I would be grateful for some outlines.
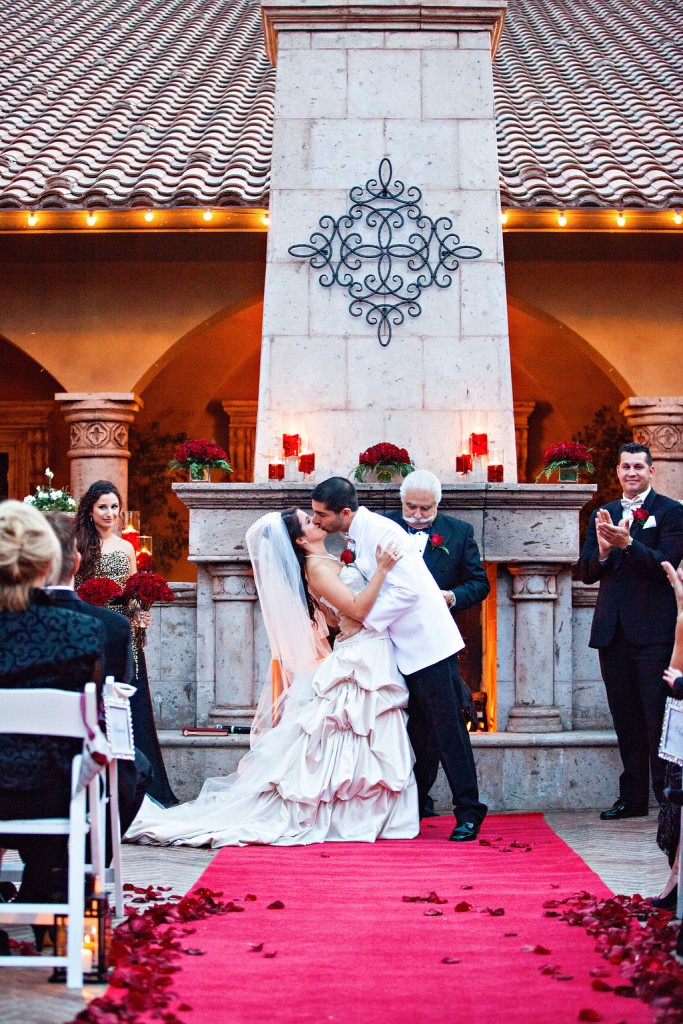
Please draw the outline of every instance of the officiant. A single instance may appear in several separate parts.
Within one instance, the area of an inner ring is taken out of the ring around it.
[[[454,618],[461,612],[481,603],[488,595],[490,586],[470,524],[438,511],[442,495],[441,483],[435,474],[426,470],[417,470],[404,478],[400,489],[401,509],[387,513],[387,517],[401,526],[413,538],[413,542],[438,585],[445,601]],[[470,719],[475,727],[476,714],[469,689],[458,673],[465,716]],[[433,812],[433,802],[428,796],[426,808],[421,808],[421,814],[429,817]],[[434,749],[433,766],[433,782],[438,774],[438,754]]]

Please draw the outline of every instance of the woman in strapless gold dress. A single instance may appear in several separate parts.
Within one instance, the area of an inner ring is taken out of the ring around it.
[[[108,577],[124,587],[127,579],[137,571],[135,551],[132,545],[117,534],[121,513],[121,496],[114,484],[109,481],[100,480],[93,483],[80,500],[75,524],[78,549],[81,555],[81,566],[75,582],[77,586],[86,580],[95,577]],[[178,803],[169,783],[160,748],[155,725],[141,633],[149,624],[149,612],[134,612],[125,605],[113,603],[109,607],[130,619],[133,630],[133,650],[135,665],[135,675],[133,682],[138,691],[131,700],[135,745],[145,754],[153,770],[153,779],[147,794],[164,807],[172,806]]]

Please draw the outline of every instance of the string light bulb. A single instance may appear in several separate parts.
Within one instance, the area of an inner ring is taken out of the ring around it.
[[[566,226],[567,222],[567,217],[565,211],[561,211],[558,217],[558,226],[562,227]]]
[[[208,222],[212,220],[213,219],[213,215],[212,211],[208,209],[204,211],[203,216],[204,221]]]
[[[36,213],[32,212],[27,215],[27,222],[30,227],[32,227],[36,225],[38,218]]]
[[[96,214],[92,212],[87,215],[87,223],[89,227],[93,227],[97,222],[97,218]]]
[[[681,225],[682,222],[683,224],[683,216],[679,211],[675,211],[674,214],[674,221],[676,225]]]
[[[500,221],[502,225],[506,224],[508,220],[508,216],[509,216],[507,211],[503,211],[500,216]]]
[[[265,226],[269,226],[270,222],[270,218],[268,213],[266,213],[261,216],[261,223],[265,225]]]
[[[624,213],[620,210],[617,216],[617,223],[619,227],[623,227],[626,223],[626,219]]]
[[[151,223],[154,219],[154,215],[153,211],[149,210],[147,211],[146,211],[144,215],[144,219],[147,223]]]

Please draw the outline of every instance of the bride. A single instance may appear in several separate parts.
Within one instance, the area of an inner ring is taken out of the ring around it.
[[[146,800],[125,839],[145,843],[217,847],[243,844],[300,845],[326,841],[374,841],[379,838],[412,838],[419,833],[417,793],[412,771],[413,757],[406,732],[407,687],[396,666],[393,646],[387,634],[366,629],[338,642],[330,653],[321,604],[361,622],[374,604],[389,570],[402,556],[395,544],[378,553],[378,568],[369,582],[353,564],[343,565],[324,548],[325,533],[302,510],[293,508],[281,513],[267,513],[248,530],[246,537],[264,621],[272,650],[271,686],[266,683],[253,721],[250,750],[230,777],[207,779],[197,800],[165,810]]]

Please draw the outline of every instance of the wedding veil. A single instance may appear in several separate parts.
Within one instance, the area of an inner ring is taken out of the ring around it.
[[[277,723],[284,712],[284,705],[292,694],[298,700],[306,700],[310,695],[310,683],[318,662],[330,652],[329,645],[315,631],[309,615],[299,564],[282,517],[279,512],[269,512],[247,530],[246,541],[252,564],[260,605],[272,652],[271,669],[260,696],[252,727],[252,747],[261,735]]]

